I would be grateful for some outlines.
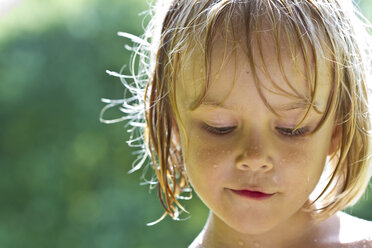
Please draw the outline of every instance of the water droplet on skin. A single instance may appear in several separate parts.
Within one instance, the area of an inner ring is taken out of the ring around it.
[[[317,241],[317,239],[314,239],[315,244]]]
[[[277,177],[275,174],[272,179],[276,184],[278,182]]]
[[[260,244],[258,242],[254,242],[254,247],[260,247]]]
[[[307,183],[309,183],[310,179],[308,175],[307,179]]]
[[[239,246],[243,246],[244,244],[244,242],[240,241],[238,242]]]
[[[216,165],[213,165],[214,170],[215,169],[218,168],[218,165],[214,164]]]

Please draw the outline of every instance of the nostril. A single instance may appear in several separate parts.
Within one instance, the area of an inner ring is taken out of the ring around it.
[[[252,166],[252,167],[245,163],[241,163],[243,164],[240,164],[240,168],[243,169],[250,169],[257,170],[255,169],[260,170],[266,170],[270,167],[268,165],[264,164],[263,164],[260,166]]]
[[[248,168],[248,165],[246,164],[242,164],[243,169],[244,168]]]

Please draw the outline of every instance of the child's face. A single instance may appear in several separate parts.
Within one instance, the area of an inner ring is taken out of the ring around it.
[[[190,104],[194,101],[202,83],[198,63],[201,59],[197,58],[191,63],[185,63],[181,82],[177,86],[177,102],[188,140],[186,149],[186,138],[181,134],[181,141],[186,170],[192,185],[199,196],[217,217],[232,228],[244,233],[256,234],[277,228],[282,224],[294,222],[302,207],[317,184],[324,167],[327,155],[336,148],[333,116],[330,116],[322,127],[312,135],[307,134],[316,127],[322,115],[313,109],[300,127],[299,131],[292,135],[288,129],[295,128],[308,109],[298,99],[273,93],[263,87],[279,92],[264,72],[259,58],[258,49],[253,49],[257,73],[265,96],[269,103],[283,118],[278,117],[266,107],[255,86],[253,77],[246,57],[241,49],[237,49],[236,56],[229,50],[233,46],[227,45],[227,57],[224,57],[225,41],[217,40],[212,52],[211,84],[207,92],[205,103],[194,110],[189,109]],[[309,94],[302,57],[298,54],[297,69],[293,64],[289,51],[284,43],[281,51],[283,68],[289,81],[299,93],[305,96]],[[293,93],[283,77],[278,63],[276,50],[270,35],[266,35],[262,45],[265,62],[271,77],[280,88]],[[319,60],[319,73],[317,93],[315,99],[318,110],[325,111],[329,94],[331,77],[328,64]],[[246,197],[237,194],[233,190],[243,190],[258,191],[273,195],[262,199]],[[223,106],[217,107],[212,105],[223,102]]]

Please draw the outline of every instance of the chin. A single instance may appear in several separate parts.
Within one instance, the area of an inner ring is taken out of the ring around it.
[[[255,220],[247,220],[243,222],[241,221],[244,219],[241,219],[236,222],[232,223],[228,223],[228,225],[236,231],[243,234],[248,235],[261,235],[266,233],[273,229],[275,227],[275,223],[271,220],[272,221],[262,220],[263,221]]]

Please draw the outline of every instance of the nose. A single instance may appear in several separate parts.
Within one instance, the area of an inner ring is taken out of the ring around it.
[[[242,155],[237,159],[236,163],[236,167],[238,170],[255,172],[259,172],[263,173],[269,171],[273,168],[273,160],[271,156],[270,157],[264,147],[254,146],[244,151]]]

